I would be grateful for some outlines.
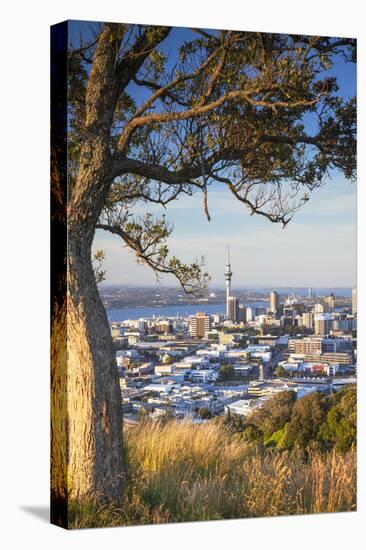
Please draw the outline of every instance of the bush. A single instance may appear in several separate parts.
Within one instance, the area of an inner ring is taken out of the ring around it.
[[[219,371],[219,374],[220,380],[230,380],[234,378],[235,371],[233,366],[229,364],[224,364],[226,365],[222,365]]]
[[[213,416],[211,412],[208,408],[204,407],[200,408],[198,408],[196,412],[198,418],[203,419],[211,419]]]
[[[282,428],[291,418],[292,412],[296,399],[296,393],[292,391],[283,391],[274,396],[273,398],[266,401],[263,406],[253,412],[248,418],[248,424],[252,424],[258,427],[263,433],[265,437],[269,437],[274,432]]]
[[[303,449],[308,446],[311,441],[316,441],[319,429],[325,417],[326,411],[325,403],[320,393],[314,392],[298,400],[294,405],[290,421],[288,424],[284,441],[284,447],[290,449],[297,446]]]
[[[333,447],[338,451],[345,452],[355,445],[357,433],[357,395],[355,387],[345,388],[333,396],[332,405],[328,412],[324,421],[320,428],[318,438],[324,448],[329,449]]]

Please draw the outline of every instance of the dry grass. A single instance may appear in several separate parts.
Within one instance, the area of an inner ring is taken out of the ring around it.
[[[123,506],[109,505],[102,507],[91,504],[73,505],[70,512],[71,527],[81,527],[143,524],[250,517],[345,511],[356,510],[356,451],[343,455],[332,452],[327,454],[312,452],[306,460],[297,453],[261,451],[238,438],[229,437],[224,427],[217,423],[196,424],[172,421],[164,426],[148,422],[126,430],[125,439],[129,477]]]

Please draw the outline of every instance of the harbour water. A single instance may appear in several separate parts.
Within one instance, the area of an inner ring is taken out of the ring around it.
[[[156,317],[183,317],[195,314],[200,311],[212,315],[217,313],[220,314],[224,314],[226,307],[225,303],[218,304],[205,304],[183,305],[177,305],[157,307],[141,307],[118,309],[111,309],[106,311],[110,322],[118,322],[130,319],[134,319]],[[247,306],[253,308],[268,307],[268,301],[258,301],[244,304]]]

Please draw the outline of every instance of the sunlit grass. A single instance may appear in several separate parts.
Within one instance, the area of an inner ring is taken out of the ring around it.
[[[70,508],[70,526],[75,528],[82,527],[143,524],[204,520],[345,511],[356,510],[356,454],[353,450],[343,455],[333,452],[326,454],[311,451],[307,459],[297,453],[262,450],[249,445],[238,436],[230,437],[221,423],[211,422],[204,424],[172,421],[164,425],[149,421],[125,430],[125,444],[128,475],[123,505],[109,504],[102,506],[91,503],[73,504]]]

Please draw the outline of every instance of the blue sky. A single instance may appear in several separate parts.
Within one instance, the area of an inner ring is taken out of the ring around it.
[[[166,212],[166,218],[174,223],[175,229],[170,239],[170,251],[188,263],[201,255],[206,255],[207,267],[214,284],[223,285],[223,274],[226,258],[226,246],[230,242],[233,277],[233,286],[243,286],[253,284],[273,286],[308,286],[321,287],[354,286],[356,282],[356,192],[355,185],[345,181],[342,177],[336,176],[323,187],[314,191],[309,202],[299,211],[285,229],[259,216],[250,216],[247,210],[225,190],[213,189],[208,201],[212,218],[209,223],[203,213],[201,195],[173,202]],[[122,241],[105,232],[97,231],[93,248],[103,248],[106,253],[107,283],[152,284],[155,279],[149,268],[135,264],[133,253],[122,247]],[[168,278],[163,281],[174,285],[174,279]],[[162,209],[149,210],[162,213]],[[145,206],[138,213],[145,213]]]
[[[165,217],[174,224],[175,228],[169,242],[171,252],[187,263],[202,255],[206,256],[207,268],[215,285],[222,285],[227,243],[230,242],[233,274],[233,285],[242,286],[255,284],[273,286],[327,286],[331,287],[356,285],[356,185],[346,181],[339,173],[333,172],[324,186],[311,194],[310,201],[304,205],[285,229],[259,216],[250,216],[247,210],[224,189],[218,185],[212,186],[208,201],[212,221],[208,222],[203,212],[201,195],[183,198],[168,206]],[[96,231],[94,249],[103,248],[106,253],[105,267],[107,271],[106,283],[139,284],[154,284],[156,278],[149,268],[136,263],[132,252],[123,247],[122,241],[106,232]],[[339,59],[328,73],[337,76],[341,95],[347,99],[356,93],[356,67]],[[172,53],[177,44],[191,37],[191,31],[177,27],[163,44],[164,53]],[[80,33],[85,37],[90,36],[90,23],[70,22],[71,38],[75,44]],[[164,213],[162,208],[144,206],[135,211],[141,215],[148,211],[158,214]],[[162,283],[177,284],[173,278],[164,278]],[[311,131],[312,121],[308,119],[306,128]]]

